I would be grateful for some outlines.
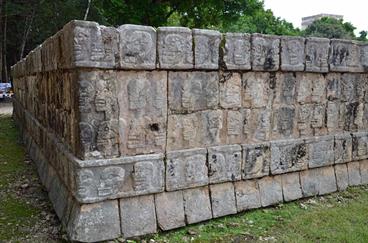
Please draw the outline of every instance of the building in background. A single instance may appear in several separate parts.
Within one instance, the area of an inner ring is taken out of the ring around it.
[[[302,19],[302,30],[306,29],[307,27],[315,21],[320,19],[324,17],[328,17],[338,19],[338,20],[343,19],[343,15],[327,14],[322,14],[324,13],[316,15],[304,17]]]

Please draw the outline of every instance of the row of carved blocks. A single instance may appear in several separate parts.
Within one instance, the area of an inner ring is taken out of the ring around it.
[[[48,39],[41,45],[29,53],[27,57],[23,59],[13,67],[13,77],[22,76],[39,72],[80,67],[88,67],[114,69],[129,69],[152,70],[157,68],[162,69],[191,69],[214,70],[223,67],[228,70],[281,71],[305,71],[326,73],[330,71],[343,72],[364,72],[368,66],[368,45],[354,41],[333,39],[262,35],[264,34],[227,33],[223,35],[219,32],[212,30],[190,29],[182,27],[159,27],[156,31],[153,27],[133,25],[123,25],[117,28],[101,26],[94,22],[78,21],[72,21],[56,34]]]

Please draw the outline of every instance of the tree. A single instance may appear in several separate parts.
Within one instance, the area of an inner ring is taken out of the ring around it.
[[[357,40],[366,42],[367,41],[368,41],[367,37],[368,33],[367,31],[363,31],[359,32],[360,35],[357,39]]]
[[[306,28],[304,32],[305,36],[323,37],[327,38],[348,39],[355,39],[354,29],[355,30],[356,29],[351,23],[347,22],[343,22],[343,20],[338,20],[334,18],[324,17],[320,19],[315,21],[310,25]]]

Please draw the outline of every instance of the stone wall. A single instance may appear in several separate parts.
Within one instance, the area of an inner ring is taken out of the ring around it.
[[[122,236],[127,238],[167,230],[250,209],[332,192],[368,182],[368,45],[352,41],[233,33],[222,34],[216,31],[170,27],[153,28],[144,26],[124,25],[118,28],[105,27],[92,22],[72,21],[59,32],[47,40],[12,68],[16,96],[14,100],[14,116],[23,134],[29,153],[38,166],[40,177],[49,192],[50,198],[71,239],[86,242],[110,239]]]

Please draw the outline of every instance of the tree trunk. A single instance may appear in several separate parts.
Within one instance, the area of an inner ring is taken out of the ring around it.
[[[92,0],[88,0],[88,3],[87,8],[85,13],[84,18],[83,20],[87,20],[90,8]]]
[[[2,82],[3,75],[3,30],[2,32],[3,28],[3,0],[0,0],[0,82]]]
[[[3,50],[2,48],[3,54],[3,59],[2,82],[7,82],[9,81],[8,76],[7,57],[6,53],[7,51],[7,17],[6,0],[4,0],[3,3],[3,42]]]
[[[20,59],[22,59],[24,54],[24,50],[26,45],[28,36],[32,26],[35,13],[36,7],[36,5],[35,5],[31,13],[31,16],[28,16],[26,20],[26,26],[22,42],[21,47],[20,55]]]

